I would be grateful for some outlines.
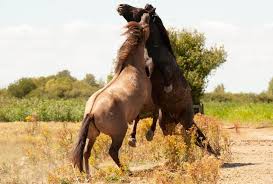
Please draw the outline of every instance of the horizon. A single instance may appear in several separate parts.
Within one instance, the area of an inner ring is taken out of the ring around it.
[[[19,80],[23,78],[31,78],[48,77],[53,75],[57,75],[60,72],[68,69],[63,69],[65,70],[56,71],[58,72],[54,73],[44,76],[45,75],[41,76],[37,76],[23,77],[14,81],[15,82],[10,83],[9,85],[14,83]],[[224,87],[225,93],[240,94],[260,94],[264,92],[266,91],[257,92],[259,93],[255,92],[232,92],[226,91],[225,85]],[[102,81],[105,83],[103,84],[107,84],[107,78],[105,79],[101,78],[97,78],[95,75],[96,83],[100,83]],[[83,80],[86,74],[93,74],[91,73],[86,73],[83,77],[79,78],[75,76],[74,77],[72,73],[71,75],[71,71],[67,70],[70,72],[71,77],[75,78],[77,80]],[[217,87],[219,86],[215,86],[215,88],[210,91],[206,91],[203,93],[212,93],[216,87]],[[0,90],[3,89],[7,89],[8,87],[9,86],[3,87],[0,86]],[[219,85],[221,85],[220,83]]]
[[[97,80],[106,78],[112,67],[112,61],[116,57],[116,53],[124,38],[120,36],[122,26],[127,22],[117,14],[116,8],[119,3],[126,3],[135,6],[142,7],[147,3],[153,4],[157,8],[156,11],[167,28],[173,27],[179,29],[196,30],[206,35],[206,47],[223,45],[227,54],[227,61],[209,76],[206,92],[212,91],[218,84],[223,84],[227,92],[261,93],[267,89],[269,81],[273,78],[273,50],[273,15],[270,8],[273,2],[234,1],[222,2],[211,0],[204,2],[170,1],[166,2],[152,1],[147,2],[142,0],[134,1],[110,1],[91,2],[84,0],[79,3],[61,0],[57,1],[46,1],[38,2],[31,0],[26,2],[1,0],[0,5],[0,47],[2,51],[0,55],[0,88],[6,87],[11,83],[23,77],[35,77],[53,75],[62,70],[68,69],[75,78],[81,79],[88,73],[93,74]]]

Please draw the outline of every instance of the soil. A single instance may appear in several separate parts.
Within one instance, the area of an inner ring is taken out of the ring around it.
[[[223,165],[221,169],[221,177],[219,183],[222,184],[273,184],[273,127],[271,128],[263,128],[259,129],[255,128],[241,128],[236,131],[235,129],[229,130],[232,142],[232,161]]]

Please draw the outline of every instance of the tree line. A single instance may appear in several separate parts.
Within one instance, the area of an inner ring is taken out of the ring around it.
[[[13,97],[22,98],[38,97],[39,98],[54,98],[52,99],[61,98],[70,98],[87,97],[91,95],[96,91],[102,87],[103,87],[104,83],[96,80],[94,74],[86,74],[83,80],[79,80],[72,76],[68,70],[59,71],[56,75],[52,75],[44,77],[22,78],[15,82],[11,84],[5,89],[1,89],[0,95],[13,96]]]
[[[249,103],[256,103],[260,102],[265,103],[273,103],[273,78],[269,81],[268,85],[267,90],[264,91],[258,94],[252,93],[234,93],[226,92],[223,84],[219,84],[219,85],[215,87],[214,91],[209,93],[205,93],[202,97],[202,101],[207,102],[211,101],[218,102],[230,102]]]

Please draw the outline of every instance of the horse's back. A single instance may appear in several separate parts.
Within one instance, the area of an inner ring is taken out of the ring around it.
[[[140,110],[150,96],[151,90],[151,86],[150,81],[146,80],[142,75],[133,70],[128,70],[124,69],[118,77],[112,84],[105,89],[102,89],[93,94],[86,103],[85,114],[90,113],[94,114],[98,118],[102,120],[100,121],[105,121],[117,119],[121,121],[130,121],[134,119],[138,115]]]
[[[167,94],[164,90],[164,86],[163,77],[160,71],[155,68],[154,72],[151,79],[153,88],[152,93],[153,99],[155,104],[159,106],[162,110],[171,114],[177,119],[182,120],[188,121],[192,118],[193,114],[192,110],[192,102],[191,89],[187,81],[181,71],[178,65],[174,56],[165,48],[163,50],[165,54],[161,53],[162,57],[161,58],[167,64],[171,71],[173,76],[172,79],[173,90]]]

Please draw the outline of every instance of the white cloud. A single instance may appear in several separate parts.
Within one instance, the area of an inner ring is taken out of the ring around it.
[[[92,73],[98,77],[104,77],[110,72],[112,61],[116,56],[116,52],[120,45],[122,40],[120,36],[121,30],[117,26],[111,25],[93,25],[83,22],[77,22],[56,26],[40,27],[28,25],[21,25],[5,27],[0,27],[0,48],[1,52],[0,57],[0,62],[1,66],[0,71],[0,87],[7,86],[9,83],[22,77],[31,76],[38,76],[52,74],[64,69],[68,69],[77,77],[81,78],[87,73]]]
[[[197,28],[199,31],[204,32],[207,39],[208,46],[223,45],[228,55],[227,62],[212,75],[209,79],[209,83],[207,89],[209,91],[213,90],[216,85],[223,83],[228,91],[237,92],[260,92],[266,90],[269,81],[273,76],[273,40],[272,27],[268,25],[263,25],[259,27],[251,27],[228,24],[221,22],[211,22],[207,21],[201,23]]]

